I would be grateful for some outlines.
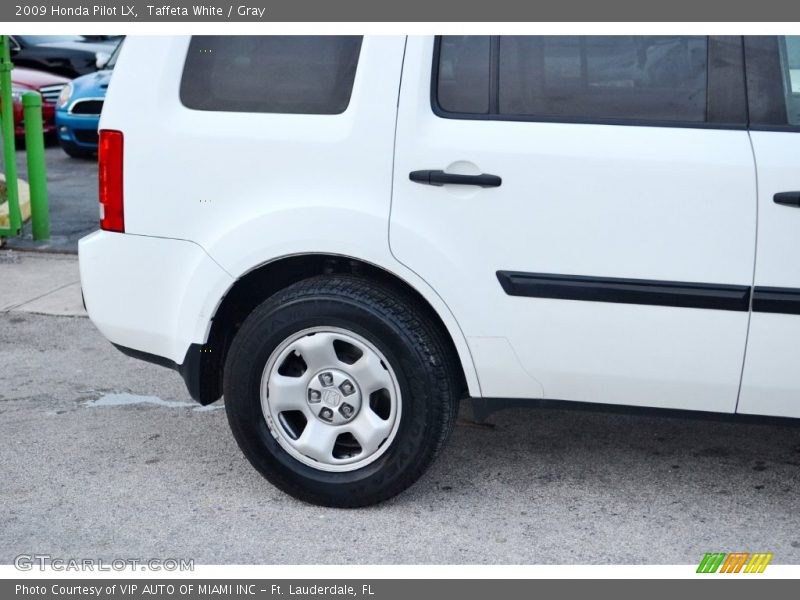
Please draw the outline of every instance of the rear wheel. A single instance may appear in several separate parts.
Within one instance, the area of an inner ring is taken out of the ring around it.
[[[246,457],[270,482],[301,500],[329,506],[352,507],[377,503],[400,492],[417,480],[444,444],[456,417],[459,391],[452,351],[443,333],[415,301],[385,287],[354,276],[336,275],[311,278],[292,285],[263,303],[244,321],[229,350],[225,368],[225,405],[233,434]]]

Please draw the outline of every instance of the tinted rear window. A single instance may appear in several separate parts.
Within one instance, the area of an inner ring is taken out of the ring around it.
[[[318,114],[338,114],[344,112],[349,104],[362,41],[362,36],[194,36],[190,43],[180,87],[180,100],[186,107],[197,110],[267,113]]]

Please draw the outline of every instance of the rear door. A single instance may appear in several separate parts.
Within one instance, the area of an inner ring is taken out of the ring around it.
[[[755,246],[756,187],[754,162],[746,128],[741,39],[692,36],[474,36],[445,36],[439,39],[411,38],[406,49],[398,120],[390,244],[396,257],[427,280],[446,300],[466,334],[485,397],[536,397],[731,412],[735,410],[746,338]]]
[[[800,36],[749,37],[745,39],[752,142],[758,171],[758,242],[751,323],[738,412],[777,416],[800,417],[800,266],[800,254]]]

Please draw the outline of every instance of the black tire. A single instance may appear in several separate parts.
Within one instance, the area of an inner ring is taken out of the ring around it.
[[[95,150],[84,148],[70,142],[60,140],[59,143],[66,154],[73,158],[84,159],[92,158],[95,153]]]
[[[290,286],[263,302],[244,322],[234,338],[226,360],[224,376],[224,395],[227,416],[235,439],[248,460],[273,484],[290,495],[310,503],[333,507],[359,507],[381,502],[405,490],[420,477],[446,442],[457,417],[460,388],[454,354],[444,332],[434,324],[414,299],[388,287],[351,275],[326,275],[307,279]],[[381,351],[394,370],[401,393],[402,409],[397,432],[390,446],[373,462],[357,470],[345,472],[322,471],[302,463],[284,450],[269,430],[260,404],[260,387],[263,370],[272,352],[288,337],[304,329],[319,326],[339,327],[353,332],[368,340]]]

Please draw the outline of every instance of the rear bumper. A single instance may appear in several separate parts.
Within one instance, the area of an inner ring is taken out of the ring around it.
[[[140,358],[177,369],[185,378],[194,398],[208,401],[208,394],[201,394],[200,374],[204,355],[201,350],[206,341],[211,321],[218,304],[234,280],[196,244],[187,241],[98,231],[80,240],[79,249],[81,284],[87,312],[94,324],[108,340],[125,352]]]

